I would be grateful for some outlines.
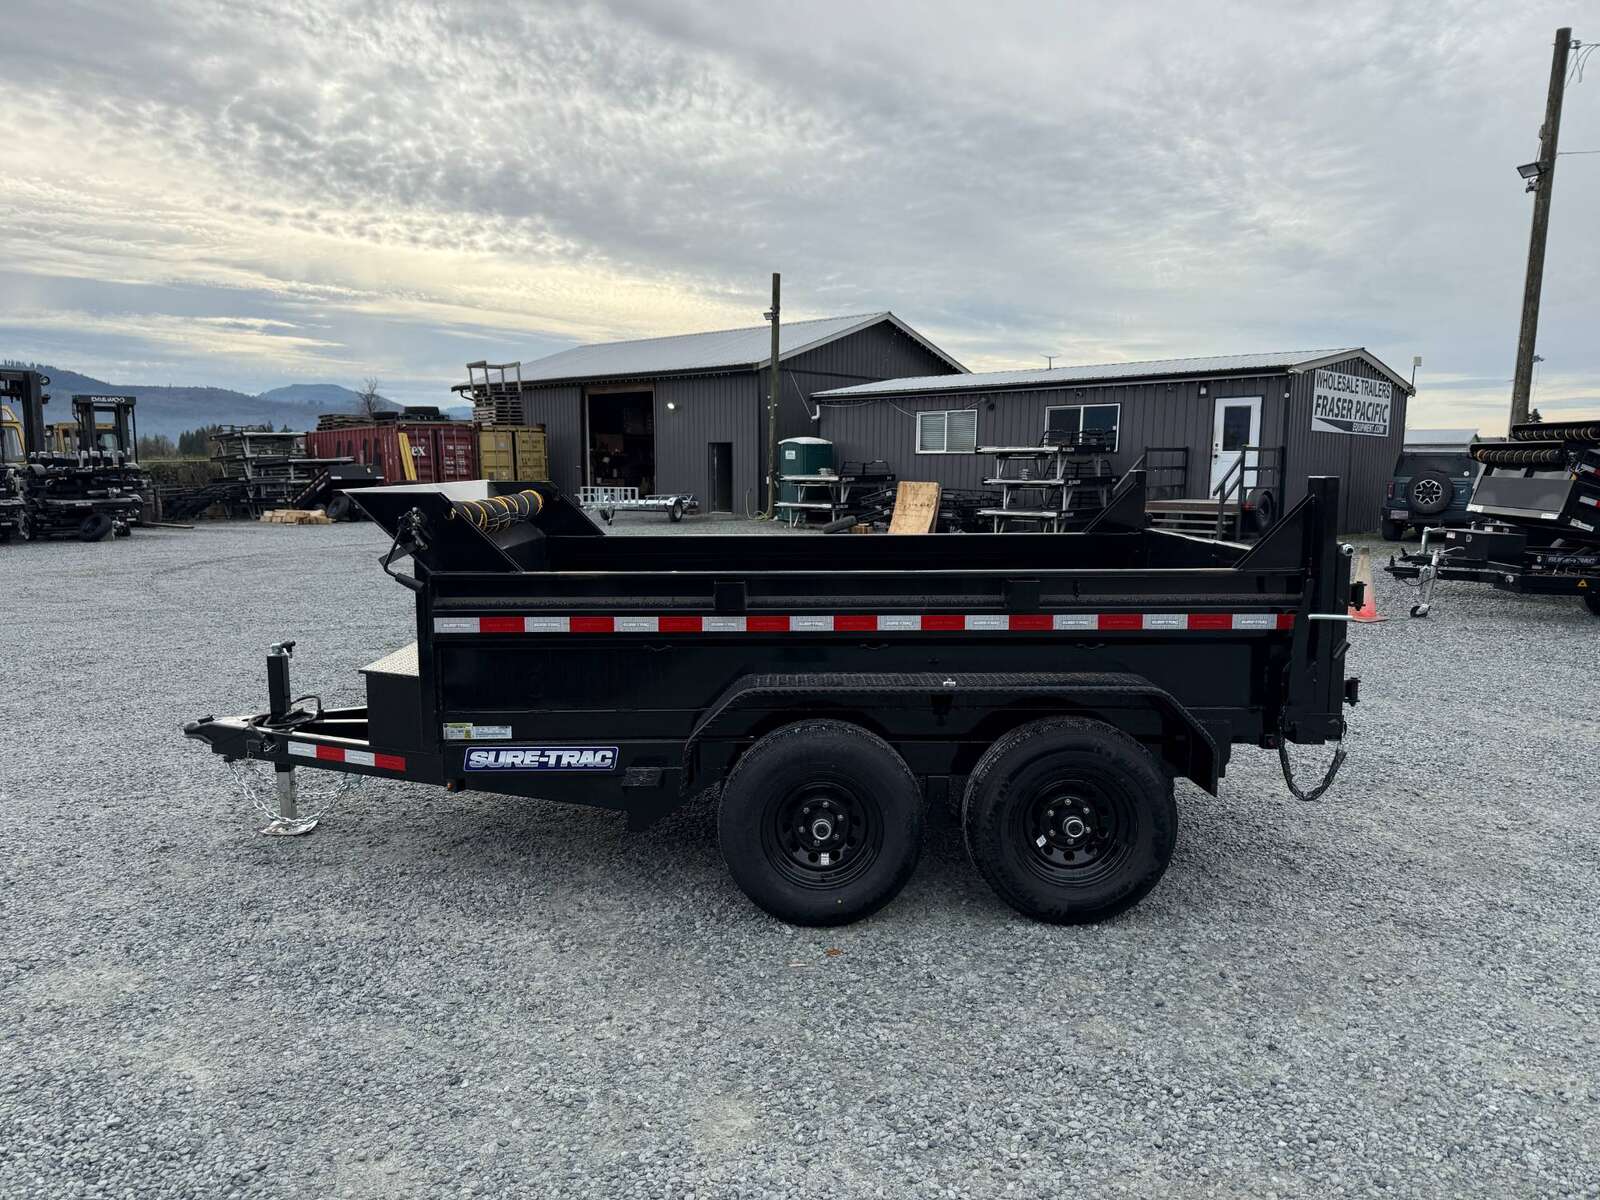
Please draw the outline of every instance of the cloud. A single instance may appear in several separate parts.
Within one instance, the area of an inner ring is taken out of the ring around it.
[[[187,369],[235,370],[268,387],[276,342],[282,370],[379,375],[401,396],[432,399],[468,357],[534,357],[572,342],[752,323],[765,306],[765,274],[783,269],[787,310],[797,317],[890,307],[976,367],[1035,362],[1046,352],[1079,362],[1363,343],[1398,367],[1423,353],[1424,406],[1482,408],[1508,389],[1529,214],[1510,166],[1531,154],[1555,10],[1461,2],[1417,12],[1374,3],[1289,11],[1267,3],[1217,10],[1171,2],[1118,10],[1029,5],[830,4],[761,8],[699,2],[445,6],[305,1],[271,5],[22,5],[0,50],[0,134],[9,162],[0,182],[0,262],[37,283],[0,297],[0,335],[21,354],[45,331],[71,356],[67,321],[44,324],[35,291],[57,297],[91,360],[95,348]],[[1587,402],[1600,368],[1593,331],[1600,157],[1563,159],[1540,343],[1551,405]],[[1600,107],[1572,104],[1564,143],[1600,146]],[[116,312],[83,300],[92,285],[126,288]],[[1429,382],[1431,371],[1478,380],[1456,388]]]

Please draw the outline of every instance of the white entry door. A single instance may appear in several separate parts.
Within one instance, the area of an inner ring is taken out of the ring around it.
[[[1225,478],[1238,461],[1246,445],[1259,445],[1260,434],[1261,396],[1217,398],[1214,407],[1214,424],[1209,495],[1215,495]],[[1255,484],[1256,453],[1252,451],[1246,464],[1244,484],[1246,489]],[[1230,480],[1230,490],[1236,482]]]

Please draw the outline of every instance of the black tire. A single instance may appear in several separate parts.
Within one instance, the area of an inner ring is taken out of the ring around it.
[[[1384,519],[1382,523],[1382,535],[1385,540],[1394,541],[1402,541],[1409,526],[1407,522],[1403,521]]]
[[[1063,717],[1027,724],[1002,737],[987,750],[968,779],[961,821],[970,858],[996,893],[1021,914],[1051,923],[1076,924],[1104,920],[1125,910],[1147,895],[1165,872],[1175,844],[1177,817],[1171,779],[1156,758],[1126,734],[1103,722]]]
[[[1411,477],[1406,486],[1407,503],[1411,512],[1419,516],[1434,516],[1445,511],[1454,500],[1454,484],[1449,474],[1442,470],[1426,467]]]
[[[683,505],[679,502],[675,502],[669,510],[668,514],[670,522],[676,523],[682,520],[684,513]]]
[[[1594,591],[1588,591],[1583,596],[1583,601],[1589,612],[1596,617],[1600,617],[1600,592]]]
[[[326,514],[332,521],[346,521],[352,519],[353,502],[349,496],[344,494],[338,494],[333,497],[326,506]]]
[[[1247,498],[1251,507],[1249,517],[1253,532],[1258,535],[1264,535],[1278,520],[1276,495],[1269,489],[1255,489]]]
[[[80,541],[87,542],[98,542],[114,531],[114,520],[105,513],[95,513],[85,518],[78,527],[77,536]]]
[[[115,538],[124,538],[131,537],[132,531],[132,526],[125,522],[120,522],[115,525],[113,533]]]
[[[839,720],[811,719],[785,726],[759,739],[736,763],[722,789],[718,819],[719,846],[732,878],[753,902],[780,921],[806,926],[840,925],[865,917],[889,902],[911,877],[922,849],[926,809],[920,784],[894,749],[870,731]]]

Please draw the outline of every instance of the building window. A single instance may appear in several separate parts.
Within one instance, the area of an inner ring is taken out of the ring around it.
[[[920,454],[945,453],[975,453],[977,444],[977,410],[970,408],[961,410],[922,412],[917,414],[916,452]]]
[[[1052,406],[1046,408],[1045,433],[1047,440],[1116,453],[1119,444],[1120,404],[1091,405]]]

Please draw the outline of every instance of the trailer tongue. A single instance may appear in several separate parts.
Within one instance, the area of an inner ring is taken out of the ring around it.
[[[712,536],[612,539],[551,485],[472,482],[364,489],[352,498],[395,539],[383,568],[416,594],[416,641],[366,667],[366,706],[326,710],[292,700],[288,642],[270,656],[268,712],[192,722],[184,731],[227,759],[271,762],[288,808],[279,829],[295,830],[294,770],[304,767],[594,805],[626,812],[631,828],[644,828],[705,788],[720,785],[719,840],[731,874],[755,903],[788,922],[829,925],[862,917],[891,900],[916,866],[928,800],[959,800],[969,853],[995,890],[1022,913],[1052,922],[1098,921],[1140,900],[1165,870],[1176,837],[1175,776],[1215,793],[1233,745],[1337,742],[1357,684],[1343,676],[1350,586],[1347,550],[1334,541],[1338,480],[1311,479],[1307,498],[1251,549],[1145,528],[1143,473],[1132,474],[1083,533],[843,538]]]

